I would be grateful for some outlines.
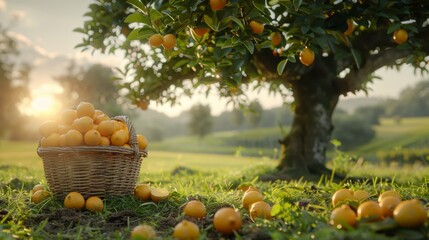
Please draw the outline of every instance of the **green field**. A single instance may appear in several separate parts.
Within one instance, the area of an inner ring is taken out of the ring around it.
[[[202,139],[190,136],[186,136],[167,139],[159,142],[151,142],[150,147],[153,150],[177,152],[210,153],[232,155],[239,153],[244,156],[265,157],[276,159],[279,154],[279,147],[277,140],[281,138],[282,134],[279,128],[261,128],[242,131],[216,132],[211,134]],[[381,124],[373,127],[376,132],[376,137],[369,142],[357,148],[350,151],[350,154],[364,157],[368,160],[377,161],[377,153],[381,151],[385,152],[396,151],[399,149],[429,149],[429,118],[425,117],[419,118],[403,118],[399,123],[394,119],[387,118],[381,119]],[[252,147],[243,147],[245,144]],[[329,153],[329,157],[332,157],[332,153]],[[290,129],[285,129],[286,132]]]

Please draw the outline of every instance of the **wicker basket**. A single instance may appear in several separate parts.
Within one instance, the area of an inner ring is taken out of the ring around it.
[[[138,178],[141,164],[142,158],[147,156],[147,152],[139,150],[136,133],[131,121],[125,116],[119,116],[112,119],[125,122],[129,129],[131,149],[122,147],[110,146],[106,147],[102,146],[53,147],[49,147],[43,148],[39,146],[37,152],[43,161],[45,176],[50,189],[56,197],[62,198],[66,196],[69,192],[76,191],[80,193],[86,198],[90,196],[97,196],[102,197],[116,195],[124,195],[132,193]]]

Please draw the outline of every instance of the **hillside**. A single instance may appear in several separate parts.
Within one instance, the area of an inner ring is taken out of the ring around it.
[[[232,155],[255,156],[263,156],[273,158],[277,158],[279,153],[279,145],[277,141],[282,137],[282,133],[278,127],[264,128],[250,129],[238,131],[232,131],[216,132],[209,135],[203,139],[191,136],[183,136],[165,139],[162,141],[151,142],[149,150],[203,153],[212,153]],[[380,151],[386,152],[395,151],[400,148],[419,149],[429,149],[429,117],[424,118],[405,118],[398,122],[394,119],[386,118],[382,119],[380,125],[375,127],[376,137],[365,145],[351,151],[350,154],[358,156],[363,156],[369,160],[375,160]],[[290,129],[286,128],[285,133]]]

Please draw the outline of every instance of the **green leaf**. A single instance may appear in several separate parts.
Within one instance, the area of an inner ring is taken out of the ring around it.
[[[128,34],[127,39],[129,41],[135,40],[139,39],[139,32],[141,29],[142,28],[138,28],[134,29]]]
[[[252,41],[248,40],[247,39],[244,43],[245,46],[251,55],[252,54],[254,53],[254,45]]]
[[[127,16],[124,21],[126,23],[131,23],[135,22],[149,24],[149,22],[145,15],[144,15],[140,13],[135,12]]]
[[[183,59],[179,61],[174,65],[173,69],[176,69],[188,63],[190,61],[187,59]]]
[[[212,30],[217,31],[217,27],[216,29],[215,26],[214,26],[212,18],[207,15],[204,15],[204,21],[207,25],[208,26],[212,29]]]
[[[163,17],[162,12],[161,14],[158,10],[151,8],[150,11],[150,18],[152,22],[154,22],[162,18]]]
[[[253,1],[253,4],[255,8],[262,12],[264,11],[265,7],[263,4],[260,4],[255,1]]]
[[[239,19],[234,16],[230,16],[229,18],[233,21],[238,25],[240,25],[238,26],[242,29],[244,29],[244,25],[243,24]]]
[[[80,28],[77,28],[73,29],[73,32],[76,32],[86,34],[86,31],[84,29]]]
[[[283,75],[282,74],[288,61],[287,59],[283,60],[277,65],[277,72],[279,75]]]
[[[154,30],[148,27],[142,27],[144,28],[140,28],[134,29],[132,30],[127,37],[128,42],[129,41],[136,40],[148,39],[147,38],[156,33]]]
[[[293,4],[296,12],[297,10],[298,12],[300,5],[301,7],[302,1],[302,0],[293,0]]]
[[[130,4],[134,6],[141,11],[144,12],[146,11],[144,4],[139,0],[128,0],[127,2]]]
[[[341,142],[339,140],[335,139],[333,139],[332,141],[331,139],[331,144],[332,144],[336,147],[340,147],[341,146]]]
[[[401,27],[401,24],[399,23],[394,23],[390,25],[387,31],[387,34],[390,34],[397,30]]]
[[[273,205],[273,206],[271,210],[271,214],[272,216],[276,216],[277,215],[281,212],[282,208],[280,204],[277,204]]]
[[[300,29],[302,30],[300,31],[304,34],[307,34],[310,29],[310,26],[306,24],[302,25]]]

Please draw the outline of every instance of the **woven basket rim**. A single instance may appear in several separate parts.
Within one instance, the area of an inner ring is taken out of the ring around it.
[[[77,152],[81,153],[90,152],[95,152],[116,153],[130,155],[134,154],[137,158],[149,156],[147,150],[139,150],[136,132],[132,123],[127,116],[116,116],[110,119],[114,120],[118,120],[123,122],[127,125],[130,136],[129,145],[130,143],[131,148],[126,148],[119,146],[87,146],[85,145],[69,147],[41,147],[40,139],[37,149],[37,152],[40,157],[43,157],[44,154],[61,153]]]

